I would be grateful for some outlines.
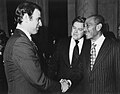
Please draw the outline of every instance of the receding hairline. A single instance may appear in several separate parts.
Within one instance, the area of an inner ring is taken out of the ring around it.
[[[99,15],[92,15],[87,18],[88,19],[93,19],[93,20],[97,25],[99,23],[104,24],[105,20],[103,16]]]

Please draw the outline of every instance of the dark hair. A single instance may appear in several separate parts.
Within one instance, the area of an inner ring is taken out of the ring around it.
[[[75,18],[72,22],[72,27],[75,22],[85,23],[86,18],[79,16]]]
[[[19,5],[18,6],[15,12],[16,17],[15,18],[16,23],[21,23],[22,21],[22,19],[25,13],[27,13],[31,19],[32,17],[32,15],[35,9],[38,9],[41,13],[41,7],[40,7],[36,4],[32,2],[24,1],[26,2],[24,2]]]

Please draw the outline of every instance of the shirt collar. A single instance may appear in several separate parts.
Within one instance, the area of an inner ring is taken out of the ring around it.
[[[84,39],[83,37],[78,40],[80,42],[78,44],[82,42]],[[71,39],[73,39],[71,41],[75,43],[75,41],[72,37]]]
[[[23,31],[29,39],[31,42],[32,40],[32,39],[29,33],[30,32],[28,32],[22,28],[18,26],[17,25],[16,29],[19,29]]]
[[[102,44],[105,38],[103,34],[97,39],[97,40],[93,42],[93,41],[90,43],[94,43],[98,45]]]

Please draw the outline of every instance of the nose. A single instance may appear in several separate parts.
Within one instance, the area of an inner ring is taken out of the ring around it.
[[[42,26],[42,22],[43,21],[39,20],[39,26]]]

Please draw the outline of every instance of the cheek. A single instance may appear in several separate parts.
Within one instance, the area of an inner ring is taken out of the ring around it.
[[[95,28],[93,28],[92,31],[92,35],[97,35],[97,32]]]
[[[71,33],[72,36],[74,34],[74,30],[72,30]]]
[[[92,35],[94,34],[94,29],[92,28],[90,29],[89,30],[89,34]]]
[[[34,22],[34,26],[37,26],[38,24],[38,22]]]
[[[33,24],[34,27],[37,26],[38,22],[36,21],[34,21]]]
[[[85,33],[83,32],[79,32],[78,35],[81,36]]]

